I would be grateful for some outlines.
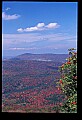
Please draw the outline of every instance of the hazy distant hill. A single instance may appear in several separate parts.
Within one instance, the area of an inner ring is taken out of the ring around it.
[[[13,58],[13,56],[2,56],[2,60],[7,60]]]
[[[12,60],[31,60],[44,61],[51,61],[60,62],[64,62],[68,56],[68,54],[38,54],[24,53],[26,54],[18,55],[18,56],[11,59]]]

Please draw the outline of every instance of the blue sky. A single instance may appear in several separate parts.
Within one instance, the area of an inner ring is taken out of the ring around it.
[[[57,54],[68,53],[68,48],[74,47],[75,49],[77,46],[77,29],[78,9],[78,3],[76,2],[3,2],[2,5],[2,33],[3,53],[1,53],[5,56],[14,56],[25,53],[52,53]]]

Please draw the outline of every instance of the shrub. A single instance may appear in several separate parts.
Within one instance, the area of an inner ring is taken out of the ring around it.
[[[77,53],[76,53],[74,48],[70,48],[72,49],[68,49],[69,53],[69,56],[66,60],[68,61],[65,63],[61,66],[60,66],[59,70],[61,73],[61,77],[59,81],[58,82],[59,86],[60,84],[61,89],[65,95],[65,99],[66,98],[62,105],[63,106],[59,106],[59,110],[62,112],[67,113],[77,113]]]

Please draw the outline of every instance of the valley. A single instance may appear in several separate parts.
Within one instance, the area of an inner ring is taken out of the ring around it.
[[[16,110],[29,113],[30,112],[51,112],[57,112],[52,108],[62,103],[65,98],[61,90],[58,89],[56,83],[60,77],[60,73],[58,71],[58,66],[62,65],[62,62],[58,61],[56,59],[51,61],[47,61],[29,60],[24,60],[24,57],[22,61],[22,58],[21,60],[15,59],[3,60],[3,64],[2,71],[3,69],[2,86],[2,106],[3,112],[14,111]],[[62,61],[62,59],[60,60]],[[61,59],[61,56],[60,57]]]

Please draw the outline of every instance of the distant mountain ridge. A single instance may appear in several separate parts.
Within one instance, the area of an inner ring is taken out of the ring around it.
[[[68,54],[54,54],[50,53],[42,54],[38,54],[24,53],[26,54],[22,54],[15,57],[10,60],[31,60],[44,61],[49,61],[62,62],[66,61],[66,59],[68,56]]]

